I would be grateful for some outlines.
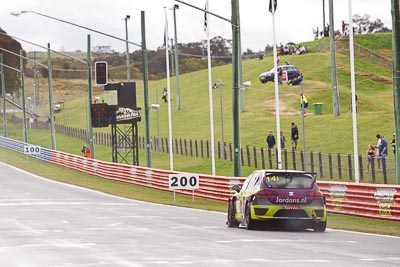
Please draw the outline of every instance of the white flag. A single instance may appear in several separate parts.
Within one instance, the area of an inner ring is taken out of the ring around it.
[[[209,33],[208,26],[208,14],[209,13],[205,12],[204,17],[204,30],[207,34]],[[206,0],[205,9],[205,11],[208,11],[208,0]]]

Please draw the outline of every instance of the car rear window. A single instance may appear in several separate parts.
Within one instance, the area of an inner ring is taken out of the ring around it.
[[[307,174],[275,174],[267,173],[264,177],[264,187],[269,188],[295,189],[301,189],[312,188],[314,184],[314,179],[311,175]]]

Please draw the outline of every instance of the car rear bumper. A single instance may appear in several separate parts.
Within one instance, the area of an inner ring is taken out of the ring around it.
[[[319,206],[306,206],[296,207],[292,206],[256,205],[252,205],[251,208],[251,218],[255,220],[273,220],[277,219],[304,220],[323,221],[326,221],[326,208]]]

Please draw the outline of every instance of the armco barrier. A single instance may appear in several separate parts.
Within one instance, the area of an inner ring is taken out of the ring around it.
[[[331,212],[340,214],[353,215],[371,218],[383,219],[400,221],[400,186],[390,185],[375,185],[351,183],[327,182],[317,182],[327,200],[327,209]]]
[[[326,198],[328,211],[334,213],[390,220],[396,221],[400,221],[400,186],[396,185],[380,185],[334,182],[317,182]],[[169,174],[178,173],[165,170],[109,162],[97,160],[63,152],[41,148],[41,155],[31,155],[40,160],[53,163],[64,167],[100,177],[120,182],[138,185],[160,190],[169,191]],[[205,175],[199,174],[199,189],[193,192],[190,190],[176,190],[177,193],[187,195],[193,195],[196,197],[225,202],[228,200],[230,193],[229,185],[231,180],[236,180],[242,183],[245,178]],[[0,146],[18,152],[22,154],[25,143],[7,138],[0,137]]]

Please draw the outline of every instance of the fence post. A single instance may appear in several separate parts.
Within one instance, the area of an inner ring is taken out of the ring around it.
[[[190,156],[193,157],[193,148],[192,139],[190,139]]]
[[[292,150],[292,157],[293,165],[293,169],[296,170],[296,159],[295,150]]]
[[[241,166],[244,166],[244,162],[243,151],[243,147],[240,147],[241,162]]]
[[[285,165],[285,169],[288,169],[288,154],[286,149],[284,149],[284,157]]]
[[[201,151],[201,158],[204,158],[204,154],[203,147],[204,149],[203,140],[200,140],[200,145],[201,149],[200,153]]]
[[[233,144],[229,143],[229,152],[230,160],[232,163],[232,145]]]
[[[261,159],[262,169],[263,169],[267,168],[265,166],[265,156],[264,149],[262,146],[260,150],[261,150]]]
[[[272,169],[272,160],[271,151],[272,150],[268,149],[268,154],[269,168]]]
[[[180,153],[182,156],[183,154],[183,150],[182,139],[179,139]]]
[[[300,158],[302,171],[305,171],[304,157],[304,153],[302,152],[300,152]]]
[[[314,172],[314,154],[311,150],[310,154],[310,158],[311,172]]]
[[[363,158],[360,154],[359,156],[359,160],[360,174],[360,180],[363,180],[364,179],[363,168]]]
[[[253,149],[254,161],[254,167],[257,168],[258,168],[257,155],[257,149],[254,145]]]
[[[324,177],[323,170],[322,154],[320,151],[318,154],[319,167],[320,173],[320,177],[322,178]]]
[[[332,156],[330,152],[328,155],[328,159],[329,169],[330,179],[333,179],[333,171],[332,160]]]
[[[246,145],[246,150],[247,162],[248,166],[251,166],[250,155],[249,147],[250,146]]]
[[[342,179],[342,169],[341,162],[341,158],[339,153],[337,153],[338,169],[338,175],[339,177],[337,178]]]
[[[348,154],[348,163],[349,175],[349,179],[350,181],[353,180],[353,175],[352,177],[353,171],[352,164],[351,155],[352,154]]]
[[[188,140],[184,139],[184,146],[185,156],[188,156],[188,152],[187,141]]]
[[[210,142],[209,144],[208,140],[206,140],[206,152],[208,160],[210,157]]]
[[[375,167],[374,163],[375,161],[375,157],[373,157],[371,161],[371,171],[372,179],[372,183],[375,183],[376,181]]]

